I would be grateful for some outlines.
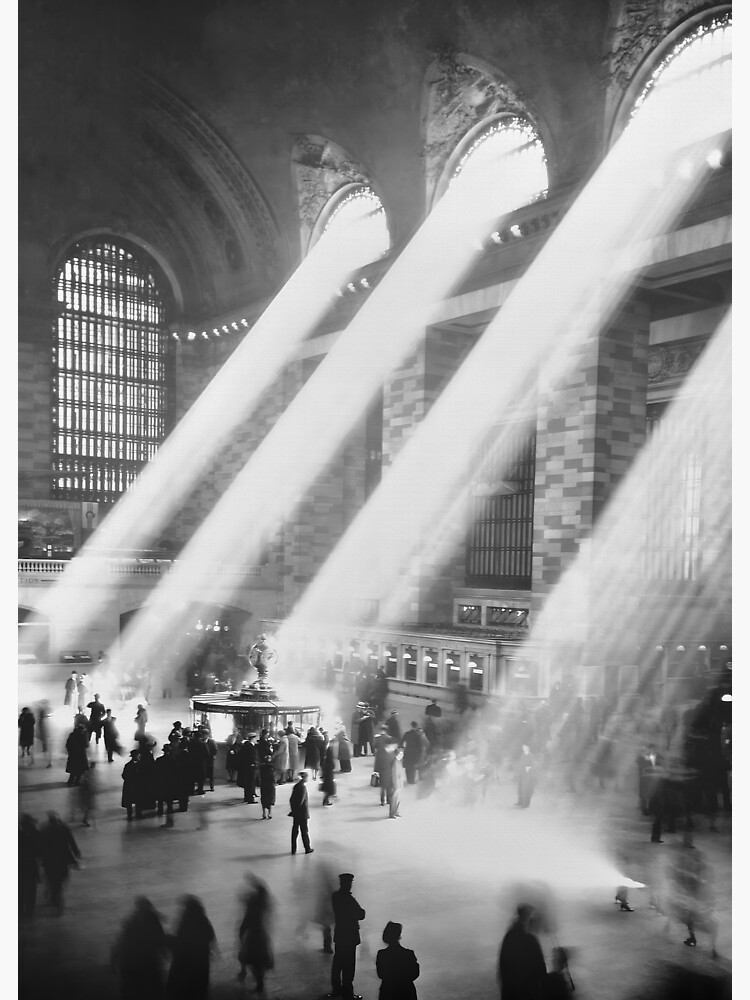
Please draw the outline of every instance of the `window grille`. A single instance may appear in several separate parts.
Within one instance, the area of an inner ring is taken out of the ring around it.
[[[499,430],[500,447],[487,447],[484,458],[480,459],[481,477],[474,482],[473,515],[467,550],[466,585],[531,589],[533,543],[533,514],[536,436],[523,425],[504,432]]]
[[[647,580],[696,581],[701,571],[701,520],[702,464],[699,454],[691,453],[686,456],[679,473],[680,481],[676,492],[671,487],[669,497],[665,498],[653,486],[649,494],[644,545],[644,575]],[[669,403],[662,402],[647,405],[647,438],[658,447],[658,436],[663,433],[660,422]]]
[[[122,242],[92,238],[75,244],[55,277],[55,293],[60,309],[54,332],[52,443],[53,495],[58,498],[114,502],[126,490],[165,438],[167,413],[167,364],[169,345],[167,336],[165,298],[151,264],[145,256]]]

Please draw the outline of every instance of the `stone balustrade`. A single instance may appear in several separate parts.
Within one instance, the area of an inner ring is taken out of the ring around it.
[[[177,563],[173,560],[126,558],[114,559],[108,558],[103,560],[109,574],[121,576],[160,576],[168,574]],[[18,575],[24,577],[48,577],[61,576],[73,560],[31,559],[18,559]],[[262,567],[250,565],[217,564],[204,567],[208,571],[228,576],[251,577],[261,577]]]

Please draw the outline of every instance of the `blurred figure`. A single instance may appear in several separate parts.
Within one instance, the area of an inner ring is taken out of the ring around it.
[[[388,778],[388,793],[389,813],[388,818],[400,818],[400,811],[401,793],[404,783],[404,770],[402,764],[404,752],[400,747],[396,747],[393,751]]]
[[[546,974],[539,1000],[570,1000],[573,988],[567,962],[567,954],[564,948],[558,946],[552,949],[552,970]]]
[[[64,705],[67,707],[77,707],[77,673],[73,670],[65,683],[65,690]]]
[[[248,880],[252,887],[245,900],[243,917],[239,930],[240,945],[238,957],[241,966],[238,978],[241,982],[246,979],[248,965],[251,969],[255,979],[257,992],[263,992],[266,972],[274,968],[274,960],[271,935],[272,930],[273,905],[267,886],[260,879],[250,876]]]
[[[546,974],[546,967],[541,947],[537,938],[531,929],[535,909],[530,905],[524,903],[518,906],[516,915],[504,937],[500,948],[498,966],[498,976],[501,992],[501,1000],[537,1000]]]
[[[79,868],[81,855],[76,841],[68,827],[56,812],[49,810],[47,823],[39,830],[39,852],[47,884],[50,904],[57,909],[58,915],[64,913],[64,902],[63,891],[65,883],[68,879],[71,867]]]
[[[50,720],[52,713],[48,701],[45,699],[38,703],[36,715],[37,716],[36,733],[36,737],[40,743],[42,754],[47,757],[47,767],[52,768],[50,733]]]
[[[339,889],[332,893],[331,899],[334,918],[334,953],[331,970],[332,990],[328,997],[341,997],[345,1000],[362,1000],[352,991],[356,964],[356,948],[361,943],[359,921],[365,919],[365,910],[361,908],[351,891],[354,875],[350,873],[341,873],[339,877]]]
[[[529,746],[523,743],[521,753],[517,766],[518,806],[524,808],[528,808],[536,785],[536,763]]]
[[[271,754],[267,754],[259,766],[260,796],[262,811],[262,819],[272,819],[272,808],[275,804],[276,800],[276,771],[273,762],[273,758]]]
[[[98,793],[98,775],[95,762],[91,762],[87,771],[82,775],[79,783],[74,789],[72,794],[71,815],[71,822],[75,822],[76,814],[80,809],[82,825],[87,827],[92,826],[96,829],[96,812]]]
[[[36,719],[34,713],[27,707],[23,707],[18,719],[19,737],[19,744],[21,748],[21,757],[27,756],[29,759],[29,764],[33,766],[33,749]]]
[[[41,880],[39,868],[40,842],[36,821],[31,815],[25,813],[21,815],[19,823],[18,850],[19,855],[18,870],[19,918],[33,917],[35,911],[38,886]]]
[[[672,915],[685,924],[689,936],[683,941],[686,946],[693,947],[697,946],[696,928],[708,934],[712,957],[717,958],[716,946],[718,927],[712,885],[713,875],[701,850],[693,844],[691,835],[686,835],[682,843],[676,850],[676,854],[671,864],[669,873],[671,884],[667,915],[667,921]]]
[[[289,746],[288,737],[282,728],[277,731],[277,740],[272,755],[275,774],[275,779],[277,784],[281,784],[287,782],[287,774],[289,766]]]
[[[111,709],[106,709],[104,717],[102,721],[102,731],[107,758],[108,762],[113,762],[113,754],[122,754],[122,748],[119,742],[119,732],[115,724],[117,719],[112,714]]]
[[[333,800],[336,796],[336,784],[334,776],[335,772],[335,762],[333,745],[330,742],[325,751],[323,758],[321,772],[321,789],[324,793],[323,806],[333,806]]]
[[[331,899],[336,887],[337,880],[329,863],[322,859],[316,870],[317,879],[314,922],[320,926],[323,938],[323,944],[322,951],[327,954],[333,954],[332,939],[332,931],[334,920]]]
[[[186,895],[182,902],[183,907],[175,935],[170,941],[172,957],[166,984],[166,997],[170,1000],[205,1000],[208,996],[211,954],[216,945],[216,938],[214,929],[206,914],[202,903],[196,896]]]
[[[75,727],[66,740],[66,750],[68,755],[66,765],[66,771],[69,775],[67,785],[78,785],[82,774],[89,768],[87,753],[88,737],[86,726],[80,724]]]
[[[77,683],[77,708],[79,713],[83,713],[86,706],[89,693],[88,680],[88,675],[84,673],[78,674]]]
[[[420,968],[414,952],[401,946],[400,941],[402,930],[402,924],[388,921],[381,937],[388,947],[378,951],[376,958],[376,972],[381,981],[378,1000],[418,1000],[414,981],[420,976]]]
[[[403,750],[403,765],[406,772],[406,779],[409,784],[416,784],[418,777],[418,770],[423,764],[430,750],[430,744],[425,734],[420,728],[416,721],[412,721],[410,728],[404,735],[401,743]]]
[[[291,854],[297,854],[297,839],[300,834],[306,854],[312,853],[314,849],[310,845],[308,829],[309,813],[309,806],[307,784],[307,771],[302,771],[299,775],[299,779],[293,788],[290,797],[290,815],[293,819],[291,835]]]
[[[111,967],[119,972],[121,988],[121,1000],[162,1000],[164,988],[164,967],[167,954],[168,941],[159,916],[152,904],[144,895],[135,898],[135,909],[125,920],[111,953]]]
[[[228,781],[234,784],[237,774],[237,755],[242,744],[242,739],[239,733],[235,732],[228,739],[227,743],[226,768]]]
[[[137,742],[146,737],[146,729],[145,729],[148,719],[148,714],[144,705],[138,703],[136,715],[134,719],[136,726],[134,737],[134,741]]]

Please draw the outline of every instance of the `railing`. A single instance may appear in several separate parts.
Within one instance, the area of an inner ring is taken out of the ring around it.
[[[170,573],[178,561],[172,560],[127,558],[117,559],[101,559],[108,574],[122,576],[161,576]],[[50,577],[60,575],[76,560],[18,559],[18,576],[39,576]],[[262,566],[249,566],[215,563],[204,566],[206,572],[230,576],[249,577],[256,578],[262,575]]]

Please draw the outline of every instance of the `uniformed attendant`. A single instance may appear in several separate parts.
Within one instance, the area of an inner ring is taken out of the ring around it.
[[[353,896],[351,891],[354,874],[342,872],[339,876],[339,889],[333,892],[331,898],[334,917],[334,953],[331,972],[332,991],[328,997],[340,996],[345,1000],[361,1000],[360,996],[354,994],[353,985],[356,962],[356,948],[361,943],[359,921],[365,919],[365,912]]]
[[[131,750],[130,759],[124,766],[122,774],[123,786],[121,800],[121,806],[127,809],[127,821],[133,820],[133,807],[136,806],[136,818],[142,818],[141,803],[140,777],[138,760],[139,756],[139,750]]]

